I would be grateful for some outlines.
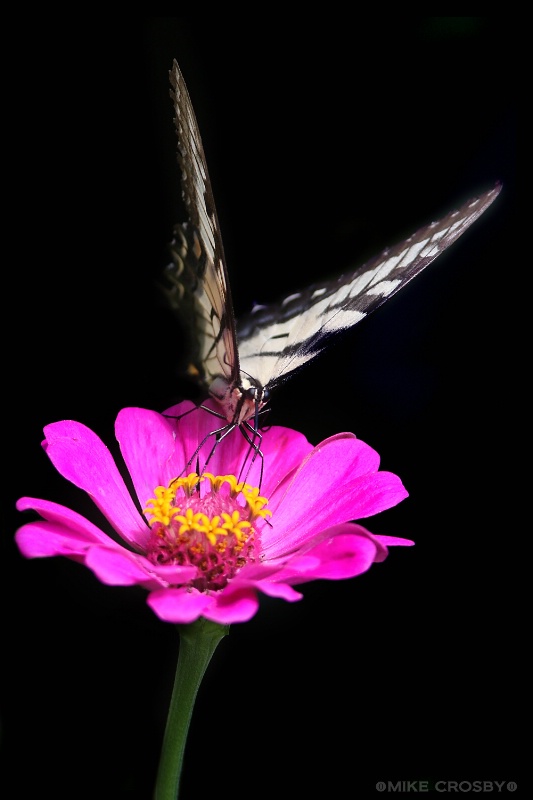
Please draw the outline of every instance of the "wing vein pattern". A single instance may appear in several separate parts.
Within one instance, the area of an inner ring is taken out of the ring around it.
[[[487,210],[501,190],[500,184],[469,200],[437,221],[425,225],[407,239],[387,249],[361,266],[334,279],[314,284],[277,302],[264,306],[258,305],[236,322],[216,209],[199,128],[188,91],[178,64],[175,60],[170,72],[171,98],[174,106],[182,193],[188,220],[175,226],[171,248],[172,260],[165,272],[165,288],[169,301],[191,333],[194,348],[191,357],[193,368],[206,390],[217,399],[229,425],[245,423],[266,402],[269,392],[321,352],[333,336],[354,326],[405,286],[452,244]]]

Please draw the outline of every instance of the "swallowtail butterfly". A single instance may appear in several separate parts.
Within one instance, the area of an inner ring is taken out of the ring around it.
[[[501,188],[499,184],[436,221],[423,227],[407,239],[388,249],[358,268],[335,279],[315,284],[274,304],[258,305],[237,322],[234,313],[220,230],[202,142],[191,100],[178,64],[174,61],[170,74],[170,95],[174,105],[182,194],[189,220],[175,226],[171,248],[172,260],[164,272],[165,291],[172,307],[177,311],[183,324],[191,331],[194,344],[193,369],[206,391],[216,402],[222,424],[213,434],[216,443],[238,427],[258,455],[261,437],[258,415],[270,398],[271,393],[295,371],[315,358],[327,345],[331,337],[354,326],[403,287],[451,245],[494,201]]]

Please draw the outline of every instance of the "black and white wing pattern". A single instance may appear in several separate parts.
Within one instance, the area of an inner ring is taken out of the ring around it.
[[[403,241],[354,270],[335,279],[315,284],[274,304],[256,307],[236,324],[219,226],[203,148],[191,101],[178,64],[174,61],[170,76],[178,144],[178,159],[182,175],[182,190],[189,221],[175,227],[171,262],[165,272],[168,298],[194,334],[196,345],[194,364],[209,394],[218,401],[221,415],[227,424],[223,431],[245,424],[252,433],[257,433],[257,414],[269,399],[270,392],[297,370],[317,356],[333,336],[354,326],[414,278],[462,235],[494,201],[501,189],[500,184],[467,202],[438,221],[430,223]]]
[[[236,339],[236,327],[218,220],[199,129],[187,88],[177,63],[175,60],[170,74],[171,94],[175,110],[175,123],[178,140],[178,161],[181,171],[181,185],[188,221],[175,226],[171,247],[172,261],[165,270],[165,290],[170,303],[190,331],[192,368],[207,388],[218,378],[222,378],[230,385],[237,385],[240,379],[239,362]]]

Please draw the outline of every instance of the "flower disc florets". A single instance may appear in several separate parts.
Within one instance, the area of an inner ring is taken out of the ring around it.
[[[194,566],[199,574],[190,582],[190,586],[200,591],[222,590],[244,565],[256,561],[259,553],[259,534],[253,523],[271,513],[262,507],[267,503],[266,498],[260,497],[258,489],[237,481],[234,475],[216,476],[206,472],[201,476],[191,472],[187,477],[174,479],[167,487],[159,486],[154,490],[155,497],[148,501],[144,512],[150,517],[151,535],[146,552],[147,557],[156,565]],[[205,491],[206,482],[209,488]]]

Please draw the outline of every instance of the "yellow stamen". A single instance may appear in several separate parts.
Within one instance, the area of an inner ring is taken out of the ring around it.
[[[182,488],[187,496],[191,497],[204,476],[200,476],[196,473],[190,473],[188,476],[174,479],[170,484],[170,487],[174,489],[175,493],[180,488]]]
[[[223,528],[235,535],[239,542],[243,542],[248,538],[243,529],[246,528],[251,528],[251,523],[246,520],[241,520],[239,511],[235,510],[231,515],[223,511],[222,517],[224,518]]]
[[[269,509],[262,510],[264,505],[268,503],[268,499],[259,495],[259,489],[256,487],[251,487],[247,485],[243,488],[242,492],[249,507],[254,517],[259,516],[263,518],[268,515],[272,515],[272,513]]]
[[[212,492],[216,494],[225,483],[229,484],[231,497],[235,498],[242,493],[248,508],[249,519],[271,515],[272,511],[262,508],[268,503],[268,499],[259,495],[259,489],[243,482],[239,483],[234,475],[216,476],[210,473],[200,475],[191,472],[188,476],[177,478],[171,481],[169,487],[159,486],[154,490],[155,497],[148,501],[142,512],[151,516],[150,525],[154,526],[157,522],[167,527],[173,519],[181,523],[178,533],[181,537],[192,531],[204,533],[212,545],[216,544],[218,536],[227,536],[228,531],[232,532],[239,541],[246,541],[242,527],[250,527],[250,522],[241,520],[239,510],[230,515],[223,513],[224,523],[220,525],[220,517],[216,516],[211,519],[203,513],[194,513],[190,507],[182,515],[180,506],[176,505],[176,494],[181,489],[186,497],[193,498],[200,482],[206,479],[210,482]]]
[[[155,497],[147,502],[147,506],[143,509],[143,513],[151,515],[150,525],[153,526],[157,521],[165,525],[169,525],[171,520],[180,510],[178,507],[173,505],[175,498],[175,492],[171,487],[157,486],[154,491]]]
[[[209,529],[206,534],[211,544],[214,546],[217,544],[218,538],[220,536],[228,536],[228,530],[226,530],[224,526],[220,526],[220,516],[218,515],[209,520]]]
[[[190,531],[198,531],[204,533],[208,532],[210,524],[209,518],[201,512],[194,513],[192,509],[187,508],[184,515],[179,514],[175,517],[177,521],[182,523],[178,531],[180,535]]]
[[[227,480],[226,476],[214,476],[213,474],[205,472],[207,473],[203,473],[202,477],[208,479],[211,485],[211,487],[214,492],[218,492],[221,487]]]

